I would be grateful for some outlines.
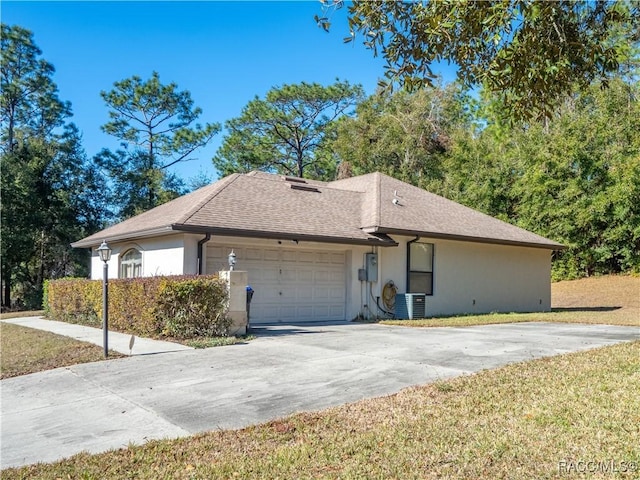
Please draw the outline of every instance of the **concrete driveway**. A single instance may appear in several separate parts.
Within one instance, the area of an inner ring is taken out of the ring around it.
[[[396,392],[402,388],[536,358],[597,347],[640,338],[640,328],[591,325],[528,323],[474,327],[414,329],[379,325],[346,323],[333,325],[264,327],[257,331],[259,338],[243,345],[138,356],[53,370],[1,381],[1,468],[59,459],[83,451],[98,452],[158,438],[184,436],[208,430],[243,427],[304,410],[312,410]]]

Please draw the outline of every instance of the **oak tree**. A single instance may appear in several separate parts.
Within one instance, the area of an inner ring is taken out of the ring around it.
[[[597,79],[604,85],[611,74],[618,72],[621,66],[638,61],[637,48],[640,41],[640,3],[635,0],[587,1],[509,0],[497,1],[418,1],[414,2],[354,0],[346,5],[349,30],[348,42],[362,36],[364,45],[376,55],[381,54],[387,62],[385,75],[390,83],[400,82],[411,89],[432,84],[436,76],[434,65],[440,61],[457,65],[459,78],[468,86],[483,85],[492,92],[499,93],[514,119],[548,118],[556,105],[577,86],[584,89]],[[341,0],[324,0],[323,16],[316,16],[317,23],[326,30],[330,28],[333,12],[346,4]]]

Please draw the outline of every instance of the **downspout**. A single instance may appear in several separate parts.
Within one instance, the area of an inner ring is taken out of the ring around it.
[[[202,270],[203,264],[203,245],[210,240],[212,234],[208,233],[207,233],[204,238],[199,241],[198,240],[197,249],[198,272],[198,276],[203,274]]]

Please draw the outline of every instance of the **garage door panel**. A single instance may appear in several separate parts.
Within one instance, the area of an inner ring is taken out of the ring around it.
[[[330,276],[328,271],[326,270],[318,270],[314,272],[314,282],[318,284],[327,283],[329,282]]]
[[[313,307],[309,305],[305,306],[299,306],[297,310],[297,316],[300,320],[299,321],[303,322],[307,320],[308,319],[312,319],[313,317]]]
[[[313,252],[299,252],[298,257],[298,262],[303,263],[314,263],[316,256],[317,255]]]
[[[222,245],[207,245],[207,270],[212,273],[228,267],[227,256],[232,249],[236,252],[238,270],[248,271],[249,282],[255,291],[251,306],[251,323],[297,322],[331,320],[341,320],[345,318],[346,279],[345,268],[345,254],[341,252],[298,250],[283,248],[234,247]]]
[[[314,305],[313,308],[313,316],[320,319],[328,319],[329,317],[329,307],[325,305]]]
[[[289,250],[282,250],[282,261],[286,263],[296,263],[298,260],[297,256],[298,258],[297,252]]]
[[[316,287],[314,290],[314,301],[328,301],[329,299],[329,288],[320,287]]]
[[[313,271],[312,269],[307,267],[298,271],[298,275],[297,278],[299,282],[304,283],[311,283],[313,280]]]
[[[343,289],[337,288],[330,288],[329,291],[329,299],[334,300],[343,301],[345,296],[345,293]]]
[[[312,302],[314,298],[313,293],[313,288],[310,286],[306,285],[304,286],[300,286],[296,289],[297,291],[296,297],[298,301]]]
[[[298,279],[298,273],[295,268],[286,266],[280,270],[280,278],[283,283],[296,283]]]
[[[330,263],[336,265],[344,265],[345,263],[345,257],[344,253],[330,253]]]
[[[280,309],[278,305],[266,305],[255,309],[255,315],[262,319],[266,322],[274,322],[278,321],[280,314]],[[251,320],[253,323],[254,309],[252,304],[251,315]]]

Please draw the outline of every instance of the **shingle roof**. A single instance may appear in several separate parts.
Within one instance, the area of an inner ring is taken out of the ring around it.
[[[489,243],[513,244],[555,249],[564,249],[563,245],[470,208],[383,174],[378,172],[330,183],[334,187],[351,189],[360,191],[370,185],[369,195],[371,200],[366,203],[362,227],[366,232],[405,234],[427,236],[434,238],[446,238]]]
[[[75,248],[97,246],[102,240],[113,241],[128,240],[144,236],[155,236],[176,231],[252,237],[311,240],[336,243],[347,243],[388,246],[396,244],[387,234],[405,234],[493,243],[524,245],[552,249],[562,249],[562,245],[439,196],[379,173],[374,173],[332,182],[311,181],[258,172],[246,174],[233,174],[205,187],[122,222],[72,244]]]

